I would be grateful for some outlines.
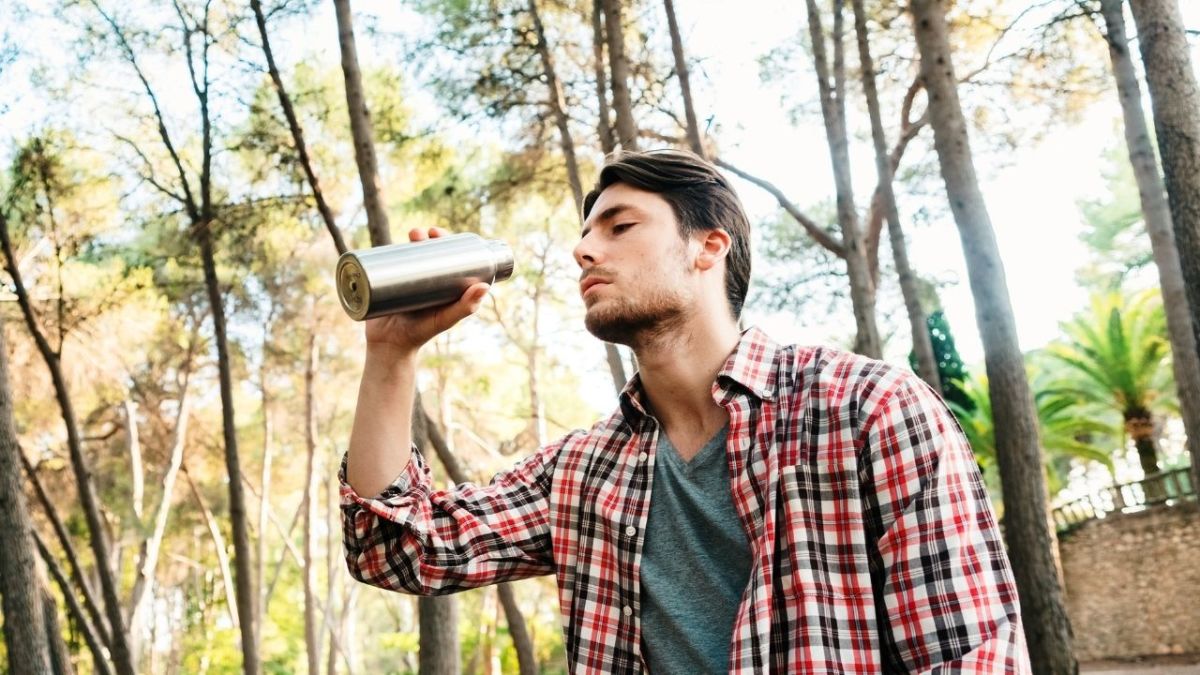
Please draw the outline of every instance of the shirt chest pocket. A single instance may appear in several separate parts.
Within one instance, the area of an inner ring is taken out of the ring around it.
[[[780,470],[779,493],[776,508],[776,535],[775,558],[778,574],[786,592],[798,597],[837,598],[858,598],[871,595],[869,566],[861,503],[858,497],[858,478],[852,457],[848,465],[836,462],[785,466]]]

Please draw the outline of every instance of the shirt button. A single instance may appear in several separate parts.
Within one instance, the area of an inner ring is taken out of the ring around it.
[[[632,616],[633,612],[632,608],[629,606],[624,606],[622,609],[623,614],[627,617]]]
[[[628,537],[632,537],[636,535],[637,531],[634,526],[629,526],[625,529],[625,533]]]
[[[648,453],[643,451],[638,456],[639,463],[640,462],[646,462],[648,459]]]

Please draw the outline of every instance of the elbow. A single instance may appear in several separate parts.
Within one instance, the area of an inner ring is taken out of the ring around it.
[[[347,570],[352,578],[359,582],[382,589],[410,595],[429,596],[440,594],[438,588],[424,582],[426,575],[422,574],[420,561],[412,556],[390,557],[383,558],[372,555],[370,551],[353,551],[347,548],[345,558]]]

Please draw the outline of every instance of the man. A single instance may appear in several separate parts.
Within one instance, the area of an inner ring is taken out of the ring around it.
[[[481,487],[470,485],[434,491],[423,459],[409,448],[417,353],[422,344],[476,310],[488,287],[475,284],[453,306],[368,321],[366,364],[341,488],[347,560],[352,575],[368,584],[412,593],[439,594],[542,574],[556,574],[570,669],[576,673],[737,673],[1029,672],[1016,592],[989,502],[968,446],[943,402],[910,372],[839,350],[776,345],[759,330],[736,328],[750,273],[749,225],[733,189],[711,164],[686,152],[625,153],[605,166],[584,207],[585,222],[575,251],[588,331],[602,339],[631,346],[641,368],[622,392],[618,409],[590,429],[569,434]]]

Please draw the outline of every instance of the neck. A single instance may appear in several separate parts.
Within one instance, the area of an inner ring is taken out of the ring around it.
[[[711,390],[717,375],[740,339],[740,334],[733,319],[723,313],[711,313],[707,316],[692,316],[669,332],[638,344],[635,349],[638,362],[642,386],[651,410],[673,439],[678,434],[709,438],[729,420],[726,411],[713,400]]]

